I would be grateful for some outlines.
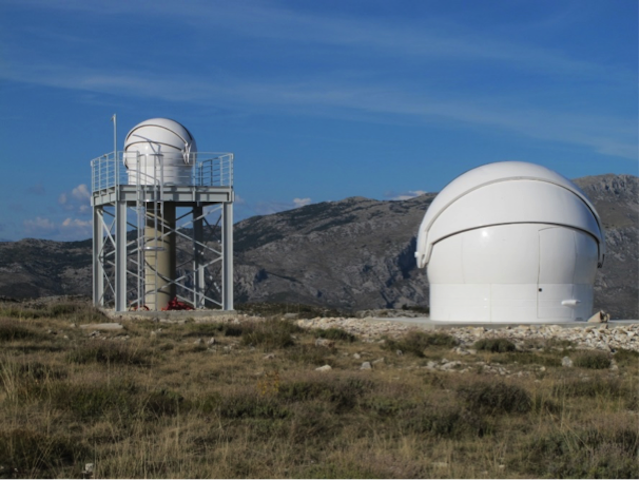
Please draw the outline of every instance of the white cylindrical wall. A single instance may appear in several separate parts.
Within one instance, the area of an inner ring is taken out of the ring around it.
[[[588,234],[575,229],[543,224],[520,224],[487,227],[467,231],[448,237],[434,245],[431,260],[426,269],[430,285],[430,315],[433,320],[447,322],[546,323],[587,320],[591,314],[598,251],[595,239]]]

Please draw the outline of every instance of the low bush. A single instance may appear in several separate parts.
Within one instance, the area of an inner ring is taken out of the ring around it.
[[[636,351],[625,349],[620,349],[615,352],[613,357],[617,363],[623,366],[629,366],[633,365],[638,366],[639,356],[638,350]]]
[[[631,426],[615,427],[607,428],[586,428],[563,431],[552,431],[531,441],[525,450],[527,462],[518,461],[514,467],[530,473],[549,478],[638,478],[638,431]]]
[[[494,353],[514,352],[516,350],[516,346],[510,340],[502,338],[496,338],[490,339],[488,338],[479,340],[474,344],[474,348],[478,350],[487,351]]]
[[[101,340],[94,341],[71,350],[67,356],[68,362],[81,364],[90,363],[137,365],[142,365],[149,364],[150,360],[146,352],[137,349],[127,343],[121,341]]]
[[[400,350],[404,353],[409,353],[422,358],[426,349],[430,347],[443,347],[450,348],[458,344],[458,341],[451,335],[444,333],[427,333],[419,331],[413,331],[398,339],[385,339],[384,348],[393,351]]]
[[[220,398],[218,408],[220,415],[224,418],[233,419],[252,418],[277,419],[283,419],[290,416],[290,412],[285,406],[280,404],[275,397],[269,396],[262,396],[253,391],[243,391],[225,396]]]
[[[84,384],[79,384],[64,382],[57,382],[50,386],[47,390],[52,406],[57,409],[64,411],[69,411],[81,419],[108,418],[112,416],[119,419],[130,418],[140,413],[142,403],[137,395],[139,389],[135,384],[124,381],[113,381],[104,383]]]
[[[356,377],[346,377],[342,378],[316,379],[291,381],[283,383],[279,388],[278,397],[288,403],[298,402],[315,401],[321,401],[329,403],[334,411],[338,412],[342,412],[353,409],[364,395],[369,392],[375,387],[372,381]]]
[[[150,392],[144,396],[142,403],[142,409],[146,412],[156,417],[164,415],[169,416],[175,416],[184,404],[184,397],[178,393],[170,390],[163,389]]]
[[[22,322],[11,319],[4,318],[0,320],[0,341],[7,341],[23,340],[27,339],[34,340],[42,339],[44,336],[41,332],[27,326],[20,324]]]
[[[625,394],[619,379],[596,377],[594,378],[565,380],[554,384],[552,390],[552,394],[556,397],[588,397],[593,398],[597,397],[606,398],[618,398]]]
[[[287,320],[277,319],[266,319],[268,320],[248,324],[241,334],[241,344],[247,346],[261,347],[267,350],[282,348],[293,346],[296,343],[291,335],[300,333],[303,331],[300,327]]]
[[[610,367],[611,363],[611,359],[609,354],[605,352],[594,350],[586,350],[577,353],[573,359],[573,365],[576,367],[591,369],[605,369]]]
[[[341,341],[352,342],[356,341],[356,336],[340,328],[333,327],[326,329],[315,329],[313,332],[314,337],[318,338],[322,338],[332,340]]]
[[[403,433],[416,434],[422,436],[428,436],[451,439],[459,439],[466,435],[482,437],[492,432],[493,428],[481,414],[471,412],[454,403],[447,405],[430,405],[424,404],[410,409],[404,410],[398,419],[399,427]]]
[[[241,324],[217,323],[192,323],[187,325],[188,331],[182,336],[187,337],[210,337],[218,335],[221,335],[229,337],[238,337],[242,335],[245,330]]]
[[[478,381],[468,385],[462,386],[458,388],[458,394],[466,403],[471,411],[489,414],[512,413],[526,413],[530,411],[533,404],[530,396],[524,389],[516,385],[509,384],[502,382],[493,382]]]
[[[325,347],[318,347],[314,345],[303,344],[301,345],[295,345],[286,349],[286,358],[300,364],[305,364],[315,366],[322,366],[326,364],[333,366],[333,357],[337,350],[333,347],[329,348]]]
[[[62,472],[65,467],[71,467],[85,460],[91,459],[91,452],[85,445],[70,438],[57,435],[50,435],[44,432],[21,428],[0,430],[0,464],[3,469],[0,474],[4,478],[71,478],[70,471],[66,474]]]

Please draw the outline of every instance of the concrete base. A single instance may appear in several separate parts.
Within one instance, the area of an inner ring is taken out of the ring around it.
[[[185,320],[190,318],[195,319],[210,317],[229,316],[237,316],[236,310],[182,310],[160,311],[145,311],[147,310],[134,311],[118,312],[112,309],[101,309],[99,310],[110,318],[131,319],[141,318],[148,319],[171,320]]]

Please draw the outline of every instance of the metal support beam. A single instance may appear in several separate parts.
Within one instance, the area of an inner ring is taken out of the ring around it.
[[[104,255],[103,248],[104,244],[103,239],[103,208],[94,207],[93,212],[93,302],[95,306],[104,307],[104,274],[103,261]]]
[[[233,299],[233,203],[224,203],[222,213],[222,303],[222,310],[234,310]]]
[[[115,224],[115,310],[121,312],[127,310],[127,213],[127,204],[123,201],[116,201]]]
[[[203,210],[203,206],[195,206],[192,211],[193,219],[193,253],[194,295],[193,302],[194,308],[205,308],[204,293],[206,289],[205,278],[205,261],[203,249],[204,235],[203,223],[204,225]]]

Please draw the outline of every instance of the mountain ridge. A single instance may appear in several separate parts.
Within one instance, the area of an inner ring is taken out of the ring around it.
[[[414,256],[416,237],[420,222],[436,193],[429,193],[406,200],[377,200],[360,197],[350,197],[339,201],[323,202],[269,215],[252,217],[238,222],[234,227],[234,283],[236,302],[294,302],[349,309],[394,308],[428,304],[428,284],[425,272],[417,269]],[[573,180],[596,207],[604,226],[608,252],[603,269],[599,270],[594,289],[594,307],[606,310],[615,318],[638,318],[638,176],[605,174]],[[16,242],[0,243],[0,294],[19,298],[66,294],[91,295],[91,240],[72,242],[26,239]]]

